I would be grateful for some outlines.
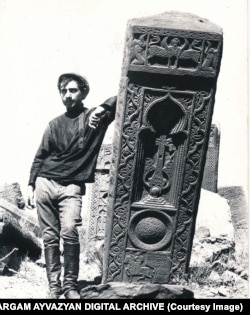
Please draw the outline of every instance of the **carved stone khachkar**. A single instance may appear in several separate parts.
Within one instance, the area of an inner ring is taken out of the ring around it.
[[[203,177],[202,188],[217,193],[218,173],[219,154],[220,138],[220,132],[219,128],[216,124],[212,124],[211,126],[208,149],[206,156],[206,160]]]
[[[106,217],[106,212],[108,195],[109,177],[112,149],[112,144],[103,144],[98,157],[95,175],[95,182],[92,186],[91,195],[91,206],[89,218],[88,233],[88,239],[96,239],[100,240],[104,238],[105,233]]]
[[[130,20],[128,24],[123,69],[118,100],[110,177],[109,198],[107,208],[107,221],[105,243],[103,282],[148,282],[161,284],[170,283],[184,275],[188,270],[206,155],[215,96],[217,78],[219,73],[223,39],[221,29],[207,20],[188,14],[173,12],[168,12],[154,17]]]
[[[92,239],[100,240],[104,239],[107,210],[107,204],[109,188],[109,174],[112,155],[112,144],[104,144],[101,148],[98,158],[95,176],[95,182],[92,186],[91,193],[91,199],[88,230],[88,240],[94,240]],[[209,138],[209,144],[207,152],[202,184],[202,188],[213,192],[217,192],[218,168],[219,149],[220,141],[220,133],[219,128],[216,124],[212,124],[211,126]]]

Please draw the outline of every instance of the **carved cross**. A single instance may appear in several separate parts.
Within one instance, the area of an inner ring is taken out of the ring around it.
[[[150,187],[150,194],[154,196],[159,196],[163,190],[167,189],[170,185],[167,173],[165,172],[164,168],[166,152],[168,156],[168,160],[172,159],[171,158],[170,153],[174,151],[175,147],[172,142],[172,138],[167,138],[166,135],[163,135],[156,139],[156,144],[158,148],[156,159],[156,164],[155,169],[151,177],[148,178],[148,182],[149,182],[148,186]]]

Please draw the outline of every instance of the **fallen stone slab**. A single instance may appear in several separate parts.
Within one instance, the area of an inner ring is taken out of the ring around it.
[[[3,244],[3,246],[9,246],[14,248],[18,248],[19,252],[22,257],[28,256],[31,260],[35,261],[41,256],[42,248],[40,240],[35,236],[27,230],[23,229],[18,222],[12,221],[5,223],[0,223],[1,228],[0,229],[1,233],[0,234],[0,244]]]
[[[4,223],[11,222],[18,222],[23,228],[28,230],[39,238],[41,235],[40,228],[38,222],[38,220],[35,215],[30,215],[27,211],[23,210],[21,210],[16,206],[13,204],[2,198],[0,198],[0,222],[6,222]]]
[[[38,224],[27,216],[24,210],[21,210],[16,206],[5,200],[0,197],[0,243],[3,246],[7,246],[11,249],[17,248],[20,256],[23,257],[27,256],[33,260],[37,260],[41,255],[41,244],[40,240],[38,236],[40,230]]]

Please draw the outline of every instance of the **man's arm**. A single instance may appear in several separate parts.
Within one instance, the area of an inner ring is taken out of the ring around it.
[[[29,181],[28,181],[27,202],[27,207],[33,209],[35,206],[34,198],[35,182],[38,175],[40,169],[43,163],[43,162],[49,154],[51,145],[50,144],[50,129],[49,125],[48,125],[45,131],[40,145],[37,151],[31,167]]]
[[[115,115],[117,98],[118,97],[114,96],[108,99],[102,104],[97,107],[96,108],[91,114],[89,118],[89,126],[94,129],[96,129],[101,119],[107,119],[109,123],[114,120]]]

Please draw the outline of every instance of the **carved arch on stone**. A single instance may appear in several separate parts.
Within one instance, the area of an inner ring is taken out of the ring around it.
[[[146,130],[151,132],[157,135],[175,135],[179,133],[184,131],[187,121],[187,113],[185,108],[181,102],[177,99],[170,93],[168,93],[162,97],[155,98],[145,111],[143,115],[142,121],[142,125],[140,129],[142,135]]]

